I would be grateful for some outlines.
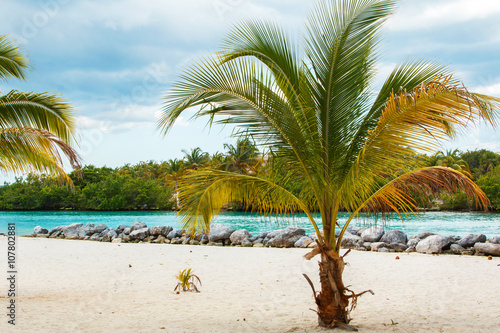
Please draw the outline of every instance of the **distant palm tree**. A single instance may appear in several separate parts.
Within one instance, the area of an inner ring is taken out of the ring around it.
[[[194,170],[197,170],[198,168],[206,166],[209,161],[209,154],[205,152],[202,151],[201,148],[197,147],[196,148],[192,148],[190,152],[189,153],[186,149],[181,151],[185,154],[185,159],[190,168]]]
[[[446,150],[445,152],[439,151],[429,158],[428,166],[439,166],[448,167],[461,172],[468,176],[468,177],[472,178],[472,175],[470,171],[468,163],[460,157],[460,151],[457,149],[453,150]]]
[[[178,186],[179,182],[186,173],[186,168],[183,160],[173,159],[169,159],[168,164],[167,171],[163,174],[162,178],[163,178],[174,185],[174,194],[176,201],[176,210],[180,207],[179,195],[178,190]]]
[[[80,168],[80,157],[72,147],[74,141],[75,123],[74,110],[63,97],[57,94],[44,92],[40,93],[29,92],[25,93],[13,90],[4,95],[0,95],[0,170],[15,173],[41,172],[60,176],[68,182],[72,182],[63,169],[63,161],[61,153],[67,158],[73,168]],[[12,43],[5,35],[0,35],[0,80],[14,78],[25,80],[28,62],[23,56],[19,48]]]
[[[349,314],[359,296],[344,285],[342,277],[345,264],[340,252],[342,241],[350,222],[362,211],[374,213],[392,211],[404,213],[419,209],[410,194],[461,190],[485,207],[487,200],[483,192],[465,175],[450,168],[424,166],[408,171],[406,165],[415,155],[415,151],[435,151],[438,146],[436,139],[445,139],[458,133],[473,119],[482,118],[493,124],[499,112],[499,99],[469,92],[460,82],[453,79],[446,67],[421,60],[404,62],[395,68],[377,92],[373,91],[377,59],[380,27],[394,10],[397,0],[326,0],[317,2],[308,22],[301,45],[275,23],[252,21],[238,25],[226,36],[221,53],[204,58],[190,67],[167,94],[167,103],[159,124],[166,134],[182,112],[195,106],[201,108],[194,117],[209,116],[210,123],[218,118],[220,123],[239,125],[260,144],[272,150],[294,175],[305,181],[300,193],[294,194],[287,189],[286,179],[269,175],[252,176],[217,170],[206,169],[188,175],[180,187],[182,224],[186,228],[209,229],[211,220],[228,201],[239,200],[268,213],[283,214],[301,210],[307,215],[316,232],[318,247],[306,257],[321,255],[319,270],[321,292],[314,292],[320,326],[346,326],[350,320]],[[321,215],[321,226],[314,220],[309,207],[317,207]],[[339,210],[346,210],[350,216],[342,227],[338,219]],[[380,179],[391,170],[406,170],[397,177]]]
[[[242,174],[256,174],[255,166],[258,162],[258,150],[255,144],[247,136],[242,138],[238,138],[236,145],[228,144],[224,144],[224,147],[226,150],[227,161],[222,164],[226,171],[235,172]]]

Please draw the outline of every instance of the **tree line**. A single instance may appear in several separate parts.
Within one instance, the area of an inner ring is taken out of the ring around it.
[[[303,180],[293,175],[284,165],[280,164],[279,157],[270,153],[264,154],[259,151],[253,141],[248,138],[240,138],[235,145],[225,143],[223,152],[218,152],[211,155],[197,147],[185,152],[183,158],[159,162],[151,161],[114,168],[86,165],[80,170],[71,172],[69,176],[73,182],[73,186],[52,176],[31,173],[24,177],[19,177],[12,183],[6,183],[0,187],[0,210],[59,210],[63,209],[111,211],[130,210],[175,210],[178,206],[177,187],[185,175],[194,170],[209,168],[250,175],[269,174],[271,168],[277,169],[286,183],[289,190],[298,195],[303,189]],[[482,149],[463,152],[456,150],[439,152],[431,156],[416,155],[415,159],[426,159],[428,166],[438,166],[449,167],[464,173],[474,180],[491,201],[490,210],[500,211],[500,155],[488,150]],[[446,195],[418,198],[419,205],[428,208],[434,207],[443,210],[475,210],[475,204],[462,193]],[[247,207],[241,202],[231,202],[225,208],[235,210],[243,210]]]

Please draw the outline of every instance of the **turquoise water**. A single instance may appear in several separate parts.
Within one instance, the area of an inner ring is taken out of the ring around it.
[[[175,212],[88,212],[66,211],[31,211],[29,212],[0,212],[0,233],[7,233],[7,225],[11,222],[16,223],[17,235],[32,234],[33,228],[39,225],[48,229],[61,225],[68,225],[74,223],[84,223],[105,224],[109,227],[116,227],[120,224],[130,225],[135,221],[142,221],[149,226],[160,225],[171,225],[174,229],[180,227]],[[489,237],[500,236],[500,214],[484,213],[436,212],[429,212],[415,217],[411,217],[402,223],[400,219],[394,217],[385,222],[387,229],[399,229],[410,235],[415,235],[421,232],[432,232],[444,235],[455,235],[462,236],[472,233],[483,233]],[[296,216],[292,219],[286,220],[266,219],[253,214],[237,213],[224,213],[215,218],[214,223],[222,223],[234,229],[246,229],[253,234],[285,227],[289,225],[296,225],[305,229],[308,234],[313,233],[313,229],[305,216]],[[356,220],[351,224],[362,227],[374,223],[373,219],[361,219]],[[347,214],[341,216],[341,223],[347,219]],[[385,223],[379,220],[379,224]],[[316,217],[319,222],[319,216]]]

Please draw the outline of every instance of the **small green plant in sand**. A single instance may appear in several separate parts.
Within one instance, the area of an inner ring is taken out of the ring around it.
[[[179,282],[178,283],[174,290],[179,292],[182,288],[182,291],[194,291],[199,292],[199,291],[196,285],[196,282],[200,284],[201,287],[201,281],[197,275],[193,274],[192,270],[191,268],[178,272],[180,273],[176,276]]]

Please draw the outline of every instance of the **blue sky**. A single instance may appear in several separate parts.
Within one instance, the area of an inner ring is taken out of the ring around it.
[[[0,83],[0,90],[4,93],[11,89],[27,91],[57,91],[73,103],[78,112],[80,151],[86,164],[114,167],[146,160],[162,160],[183,157],[182,149],[198,147],[211,153],[223,149],[223,143],[232,143],[231,128],[214,127],[209,131],[204,120],[190,121],[188,115],[179,120],[172,131],[164,139],[156,130],[156,116],[161,109],[162,97],[183,66],[207,52],[216,51],[221,39],[230,26],[247,18],[269,18],[299,32],[313,1],[293,0],[98,0],[3,0],[0,15],[0,34],[6,33],[17,40],[31,61],[33,68],[27,82],[8,81]],[[403,0],[398,11],[386,24],[381,47],[380,78],[384,77],[398,63],[409,57],[423,57],[449,64],[470,90],[500,97],[500,0]],[[500,152],[500,133],[477,125],[455,143],[444,144],[443,148],[477,149],[482,147]]]

